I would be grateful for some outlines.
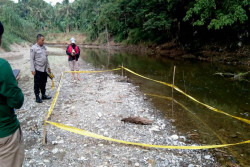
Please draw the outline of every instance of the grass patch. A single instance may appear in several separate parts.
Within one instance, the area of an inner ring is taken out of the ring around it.
[[[5,31],[2,37],[2,48],[6,51],[11,51],[10,46],[11,44],[16,43],[20,43],[24,41],[19,37],[16,36],[16,35],[9,32],[7,31],[9,30]]]

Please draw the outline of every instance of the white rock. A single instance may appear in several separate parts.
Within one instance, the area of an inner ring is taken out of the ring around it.
[[[79,160],[83,161],[88,160],[84,157],[80,157]]]
[[[176,141],[172,141],[173,145],[176,145],[177,147],[178,143],[177,141]]]
[[[34,161],[35,160],[30,160],[29,163],[33,163]]]
[[[135,166],[138,167],[141,165],[139,163],[135,163]]]
[[[193,164],[189,164],[188,167],[194,167],[194,165]]]
[[[176,135],[172,135],[170,138],[174,140],[178,140],[180,138]]]
[[[159,132],[160,130],[159,126],[155,126],[157,125],[153,126],[148,130],[153,131]]]
[[[63,144],[64,142],[64,140],[61,140],[56,143],[60,144]]]
[[[99,111],[97,114],[100,119],[102,116],[102,115]]]
[[[55,145],[59,143],[56,141],[52,141],[52,145]]]
[[[59,151],[58,148],[56,148],[52,150],[52,153],[55,154]]]
[[[38,164],[38,165],[47,166],[43,163],[41,162],[39,163]]]
[[[184,136],[180,136],[180,139],[184,139],[182,140],[186,141],[186,137]]]
[[[43,162],[48,163],[50,163],[50,160],[45,160],[47,159],[43,160]]]
[[[43,155],[44,153],[44,151],[42,151],[41,150],[40,155]]]
[[[212,157],[210,155],[206,155],[204,158],[207,160],[208,160]]]
[[[238,46],[241,47],[242,46],[242,42],[238,42]]]

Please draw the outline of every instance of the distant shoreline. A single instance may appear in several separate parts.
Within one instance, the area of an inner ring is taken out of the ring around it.
[[[84,43],[80,43],[79,46],[84,48],[93,49],[100,49],[107,50],[109,49],[114,50],[120,52],[126,52],[134,54],[144,54],[148,55],[166,57],[174,59],[190,59],[211,62],[218,62],[223,64],[234,65],[242,65],[250,67],[250,55],[248,51],[243,52],[245,53],[231,52],[224,51],[208,50],[203,50],[192,53],[189,53],[183,50],[179,47],[174,44],[170,43],[166,43],[162,45],[150,46],[146,46],[141,44],[139,45],[132,45],[114,44],[110,44],[110,47],[106,44]],[[65,47],[69,44],[65,43],[46,43],[46,45],[54,47]]]

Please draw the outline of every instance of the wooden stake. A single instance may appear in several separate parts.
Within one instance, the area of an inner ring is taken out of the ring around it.
[[[44,126],[43,137],[43,145],[46,145],[47,143],[47,124],[45,122]]]
[[[123,68],[123,61],[122,64],[122,77],[124,77]]]
[[[172,117],[174,113],[174,97],[173,93],[174,89],[172,86]],[[174,87],[175,76],[175,72],[176,66],[174,66],[173,79],[173,85]]]
[[[105,28],[106,34],[106,38],[108,45],[108,50],[110,46],[109,40],[109,36],[107,23],[106,22]]]
[[[186,92],[186,88],[184,76],[184,70],[183,72],[183,78],[184,84],[185,94]]]

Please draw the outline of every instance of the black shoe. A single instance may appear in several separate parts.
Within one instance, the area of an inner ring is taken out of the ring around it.
[[[41,100],[39,95],[36,95],[36,102],[38,103],[42,103],[42,100]]]
[[[44,100],[48,100],[52,98],[52,97],[46,95],[42,95],[42,99]]]

